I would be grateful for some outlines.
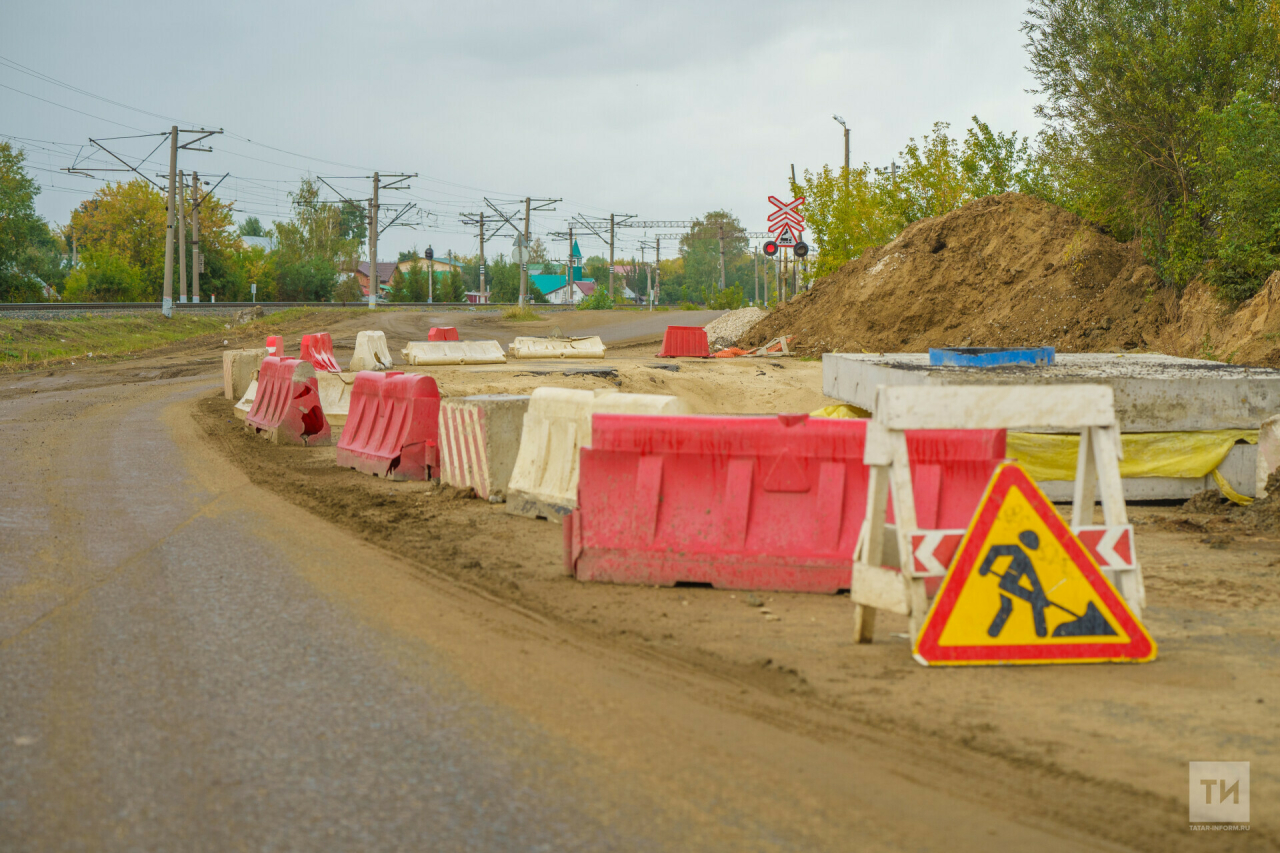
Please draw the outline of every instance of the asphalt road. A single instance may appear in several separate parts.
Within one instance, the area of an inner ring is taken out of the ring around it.
[[[0,524],[0,851],[202,850],[866,850],[1109,849],[1035,815],[1017,814],[978,793],[985,768],[967,761],[946,762],[893,741],[798,718],[785,702],[657,660],[594,647],[579,633],[427,576],[262,491],[200,441],[187,404],[217,385],[209,376],[122,385],[22,383],[45,391],[0,396],[0,447],[4,447]]]

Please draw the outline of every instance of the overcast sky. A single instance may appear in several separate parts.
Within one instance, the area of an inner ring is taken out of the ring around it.
[[[225,129],[209,153],[182,152],[179,165],[213,179],[230,172],[217,194],[235,200],[239,218],[283,219],[289,215],[288,192],[304,174],[344,177],[334,184],[354,198],[367,199],[371,172],[418,172],[408,193],[383,193],[383,202],[412,201],[429,214],[383,233],[379,255],[385,261],[411,246],[474,254],[477,236],[457,215],[528,195],[565,199],[533,220],[536,234],[562,230],[569,215],[634,214],[643,219],[690,219],[723,207],[753,230],[764,230],[768,194],[785,195],[790,165],[800,171],[843,162],[840,114],[852,128],[852,161],[885,166],[907,140],[946,120],[960,136],[974,113],[1000,130],[1036,131],[1021,22],[1026,0],[785,2],[476,2],[268,3],[7,2],[0,30],[0,133],[20,140],[43,187],[38,212],[60,223],[100,182],[55,171],[89,154],[88,139],[164,131],[173,123]],[[160,140],[136,139],[110,143],[136,161]],[[620,231],[619,255],[638,253],[639,230]],[[168,169],[163,147],[150,160],[148,175]],[[603,243],[581,239],[584,254],[606,254]],[[498,237],[486,249],[509,252],[510,238]],[[565,244],[550,241],[552,254],[563,256]],[[15,68],[15,62],[57,83]]]

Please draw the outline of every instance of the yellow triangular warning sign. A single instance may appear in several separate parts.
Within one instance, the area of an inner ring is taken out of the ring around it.
[[[913,652],[919,662],[929,665],[1127,661],[1154,660],[1157,647],[1089,554],[1036,485],[1016,463],[1005,463],[997,469],[929,612]]]

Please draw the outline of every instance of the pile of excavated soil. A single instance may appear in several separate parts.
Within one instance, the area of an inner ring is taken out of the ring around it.
[[[889,245],[872,248],[768,316],[739,340],[740,347],[757,346],[785,333],[796,335],[793,346],[805,355],[834,351],[853,352],[920,351],[939,346],[1055,346],[1061,351],[1110,351],[1157,348],[1161,330],[1175,319],[1178,299],[1167,293],[1135,244],[1121,244],[1070,212],[1026,195],[1008,193],[978,200],[943,216],[912,223]]]

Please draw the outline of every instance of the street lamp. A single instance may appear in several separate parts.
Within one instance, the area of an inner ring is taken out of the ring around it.
[[[841,125],[844,129],[844,167],[847,176],[850,165],[850,131],[844,119],[837,115],[832,115],[833,119]]]

